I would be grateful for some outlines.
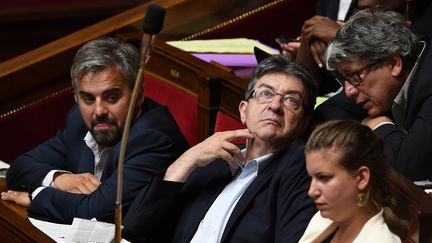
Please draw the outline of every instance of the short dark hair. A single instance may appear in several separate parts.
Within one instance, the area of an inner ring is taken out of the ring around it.
[[[248,87],[245,94],[245,100],[249,100],[252,90],[253,90],[258,79],[269,73],[281,73],[294,76],[299,79],[302,83],[305,89],[307,97],[305,97],[305,105],[307,109],[306,112],[309,113],[313,110],[315,105],[317,93],[317,83],[309,74],[303,66],[294,62],[288,57],[284,55],[271,55],[259,63],[255,69],[249,82]]]
[[[81,47],[75,55],[71,69],[72,88],[75,88],[79,79],[84,75],[88,73],[97,73],[111,67],[116,67],[126,82],[129,82],[130,87],[133,87],[139,69],[140,61],[139,51],[131,44],[109,37],[102,37],[97,39],[90,41]]]

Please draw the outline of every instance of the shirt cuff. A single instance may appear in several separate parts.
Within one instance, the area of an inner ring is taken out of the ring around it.
[[[46,187],[54,187],[53,182],[53,178],[55,173],[58,172],[70,173],[69,171],[59,170],[51,170],[45,177],[42,182],[41,185],[41,186]]]
[[[38,194],[40,192],[44,189],[46,188],[44,187],[38,187],[37,189],[36,187],[36,191],[35,189],[31,194],[31,199],[34,199]]]

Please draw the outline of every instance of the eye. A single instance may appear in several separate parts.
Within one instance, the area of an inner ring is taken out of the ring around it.
[[[284,98],[284,103],[289,106],[294,107],[298,107],[298,106],[300,103],[301,102],[299,97],[298,97],[291,95],[286,95]]]
[[[317,178],[318,180],[324,183],[329,182],[332,177],[333,176],[323,175],[319,175]]]
[[[89,104],[93,103],[95,100],[95,98],[91,96],[81,96],[81,99],[85,102],[83,103]]]
[[[113,103],[117,102],[118,98],[118,95],[110,95],[107,97],[107,101],[111,103]]]
[[[270,98],[274,96],[274,93],[269,89],[264,89],[260,90],[258,94],[260,96],[258,97],[266,98]]]

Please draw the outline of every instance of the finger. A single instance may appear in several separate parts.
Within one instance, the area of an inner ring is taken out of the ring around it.
[[[10,190],[6,191],[8,192],[2,192],[1,194],[2,200],[13,201],[15,202],[18,197],[18,192]]]
[[[235,130],[220,132],[215,133],[211,138],[214,139],[221,141],[232,141],[233,139],[240,138],[253,138],[252,134],[250,133],[248,129],[237,129],[239,130]]]
[[[224,160],[228,163],[230,167],[235,169],[239,167],[238,166],[233,157],[231,154],[225,151],[224,150],[221,154],[221,158]]]
[[[323,66],[323,65],[320,58],[319,59],[319,55],[317,51],[317,47],[315,45],[315,41],[313,42],[311,42],[310,46],[310,50],[312,55],[315,62],[317,63],[318,67],[322,68]]]
[[[2,200],[11,201],[10,196],[9,198],[9,193],[7,192],[2,192],[1,194],[1,198]]]
[[[250,133],[249,129],[245,128],[247,129],[241,129],[232,131],[235,133],[233,135],[232,133],[231,140],[234,139],[241,138],[252,139],[253,137],[254,136]]]
[[[327,44],[322,41],[318,41],[317,46],[318,51],[317,52],[319,55],[319,59],[320,59],[322,64],[323,64],[324,67],[325,63],[325,52],[327,48]]]
[[[91,178],[90,176],[88,183],[89,181],[89,185],[90,183],[93,189],[94,188],[100,187],[99,186],[101,183],[95,176],[91,175]]]
[[[87,188],[87,185],[86,184],[82,184],[81,186],[80,184],[78,188],[77,188],[79,192],[79,194],[85,194],[87,195],[91,193],[91,190]]]
[[[223,149],[230,154],[235,157],[242,158],[242,154],[240,148],[234,144],[233,144],[229,142],[224,142],[222,146]]]

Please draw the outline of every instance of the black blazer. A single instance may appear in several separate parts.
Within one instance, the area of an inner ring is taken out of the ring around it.
[[[431,148],[432,135],[432,43],[431,35],[425,39],[426,43],[426,47],[410,85],[408,92],[407,115],[403,126],[407,129],[407,133],[405,133],[395,125],[385,125],[381,126],[375,130],[384,140],[390,149],[391,161],[392,166],[404,175],[413,180],[428,179],[432,179],[432,146]]]
[[[165,170],[188,146],[185,139],[167,108],[151,100],[146,97],[142,110],[142,115],[133,124],[129,133],[127,148],[124,165],[123,200],[123,212],[127,212],[130,205],[140,190],[148,185],[153,175]],[[38,185],[50,170],[65,170],[75,173],[94,173],[94,155],[85,143],[83,139],[88,130],[85,126],[78,107],[74,106],[68,115],[65,128],[54,137],[13,161],[6,177],[8,188],[16,190],[27,190],[33,185]],[[43,190],[34,198],[28,209],[29,216],[44,220],[61,223],[71,223],[74,217],[90,219],[95,217],[99,220],[110,222],[114,220],[115,203],[117,183],[117,164],[119,153],[120,141],[113,148],[106,162],[101,179],[102,183],[98,189],[90,195],[86,195],[63,192],[50,187]]]
[[[302,235],[310,219],[316,211],[313,201],[307,194],[310,182],[305,167],[304,148],[300,141],[295,141],[285,152],[274,157],[272,161],[259,174],[246,190],[235,207],[228,221],[222,237],[221,242],[297,242]],[[159,178],[154,178],[149,189],[142,190],[132,206],[124,221],[123,236],[127,239],[138,242],[190,242],[204,216],[216,198],[233,177],[226,162],[222,160],[218,160],[205,167],[197,169],[191,176],[185,184],[164,181]]]

